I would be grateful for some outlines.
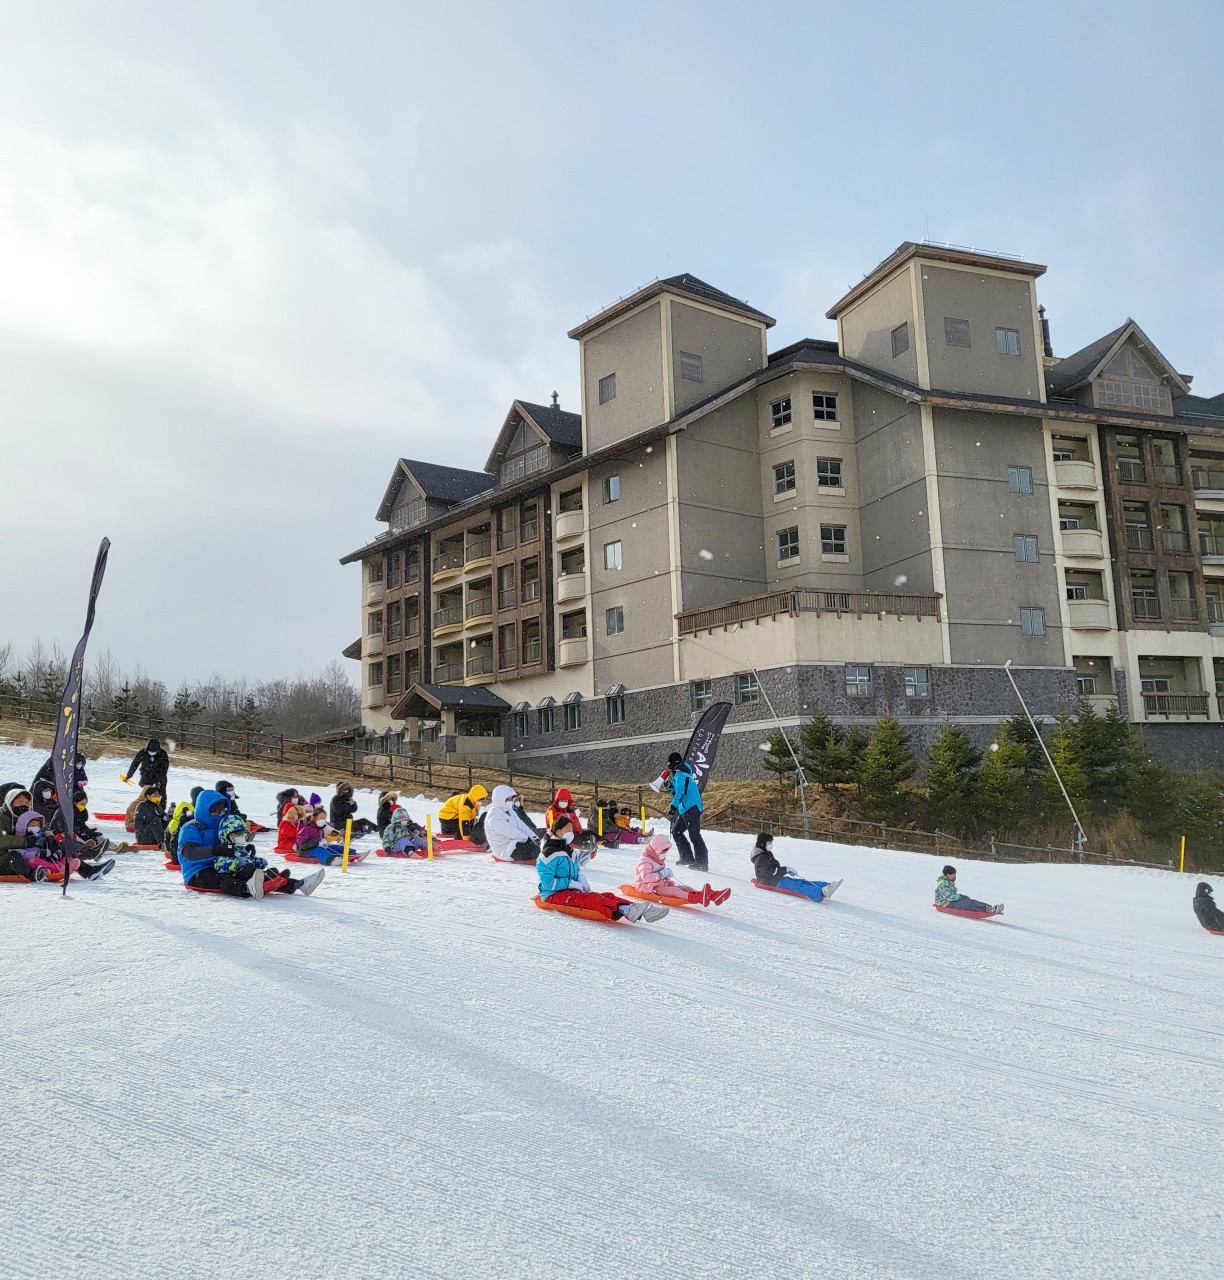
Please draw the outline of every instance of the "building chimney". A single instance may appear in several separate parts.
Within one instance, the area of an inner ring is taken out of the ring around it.
[[[1053,358],[1053,353],[1051,343],[1049,323],[1043,304],[1038,307],[1042,333],[1044,355],[1049,358]]]
[[[552,409],[559,409],[559,394],[554,390],[552,394]],[[1048,346],[1048,336],[1047,338],[1047,348]]]

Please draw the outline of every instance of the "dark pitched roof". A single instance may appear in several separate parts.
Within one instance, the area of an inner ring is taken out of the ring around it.
[[[421,705],[431,706],[437,710],[446,709],[499,712],[509,711],[510,704],[485,686],[442,685],[418,683],[411,686],[391,711],[392,718],[402,719],[411,714],[419,714]],[[414,703],[418,706],[415,712],[411,709]]]
[[[515,404],[545,433],[552,442],[564,448],[582,449],[582,422],[581,415],[562,410],[558,407],[540,405],[516,399]]]
[[[1049,369],[1046,374],[1047,392],[1052,395],[1061,395],[1084,382],[1118,340],[1131,322],[1129,318],[1122,325],[1082,349],[1063,359]]]
[[[1209,398],[1188,394],[1177,399],[1175,413],[1177,417],[1208,418],[1224,420],[1224,394]]]
[[[347,646],[341,651],[344,657],[352,659],[360,659],[362,656],[362,637],[357,637],[359,638]]]
[[[764,323],[766,329],[777,323],[773,318],[727,293],[688,273],[683,273],[661,280],[655,280],[600,311],[570,331],[568,337],[579,338],[609,322],[617,316],[664,292],[673,292],[712,304]]]
[[[494,486],[497,482],[495,477],[485,472],[473,471],[401,458],[401,462],[420,486],[426,497],[447,502],[460,502]]]

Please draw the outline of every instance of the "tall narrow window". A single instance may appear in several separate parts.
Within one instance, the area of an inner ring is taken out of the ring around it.
[[[617,694],[606,698],[607,725],[617,725],[625,723],[626,715],[624,694]]]
[[[1013,329],[1003,328],[996,328],[996,337],[997,349],[1000,354],[1011,356],[1018,356],[1020,352],[1019,345],[1019,332]]]
[[[1044,608],[1020,608],[1021,635],[1030,636],[1042,636],[1046,634]]]
[[[777,465],[773,468],[774,478],[774,487],[775,495],[780,495],[789,492],[794,491],[796,487],[795,466],[793,461],[787,461]]]
[[[1038,563],[1039,561],[1037,537],[1032,535],[1016,535],[1012,538],[1016,562],[1027,563]]]
[[[606,610],[606,634],[610,636],[623,633],[625,628],[624,621],[624,607],[620,605],[611,607]]]
[[[621,495],[621,486],[619,473],[605,477],[603,484],[604,503],[611,503],[619,500]]]
[[[565,730],[570,731],[580,730],[582,726],[582,705],[580,699],[571,701],[567,699],[565,703]]]
[[[367,634],[372,635],[378,635],[382,633],[383,629],[383,614],[381,610],[368,614]]]
[[[891,340],[892,354],[895,358],[908,351],[910,344],[909,337],[908,322],[904,322],[891,331]]]
[[[619,540],[604,545],[604,564],[605,570],[618,570],[622,568],[622,544]]]
[[[1033,491],[1032,482],[1032,471],[1030,467],[1010,466],[1008,470],[1009,490],[1014,493],[1030,495]]]
[[[380,661],[370,663],[368,669],[368,683],[370,687],[381,686],[383,682],[383,663]]]
[[[797,527],[791,527],[778,532],[777,536],[778,548],[778,561],[787,563],[798,560],[800,554],[799,537],[799,531]]]
[[[613,400],[616,394],[616,375],[613,373],[599,379],[598,386],[598,396],[599,404],[603,405]]]
[[[695,354],[681,351],[680,356],[680,369],[682,379],[698,382],[702,382],[702,358],[699,354]]]

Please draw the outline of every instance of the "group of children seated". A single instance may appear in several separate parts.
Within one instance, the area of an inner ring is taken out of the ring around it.
[[[58,800],[51,758],[45,762],[29,788],[15,782],[0,785],[0,878],[37,882],[62,878],[66,863],[70,874],[89,879],[99,879],[114,869],[115,859],[105,857],[110,841],[90,825],[84,757],[77,753],[73,783],[72,836],[76,842],[76,852],[66,860],[64,847],[67,830]]]

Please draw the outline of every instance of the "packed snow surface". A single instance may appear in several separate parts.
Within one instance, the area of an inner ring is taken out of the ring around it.
[[[962,863],[962,891],[1007,906],[1003,919],[981,923],[932,911],[935,858],[779,839],[775,852],[805,875],[846,880],[837,897],[821,906],[751,887],[748,837],[711,835],[711,882],[734,889],[724,909],[672,913],[656,926],[603,926],[534,908],[534,872],[471,855],[428,862],[373,859],[343,875],[331,869],[315,897],[248,901],[188,893],[156,854],[126,854],[106,881],[70,887],[0,885],[3,1241],[0,1276],[25,1278],[295,1278],[850,1277],[979,1280],[994,1277],[1220,1277],[1224,1170],[1224,939],[1203,932],[1190,911],[1195,877],[1137,870]],[[90,761],[92,807],[117,810],[135,794],[117,779],[125,759]],[[633,851],[600,852],[589,871],[596,889],[631,879]],[[276,785],[234,777],[248,814],[270,820]],[[0,778],[30,779],[44,753],[0,745]],[[172,767],[171,799],[216,776]],[[361,812],[373,817],[374,793],[360,793]]]

